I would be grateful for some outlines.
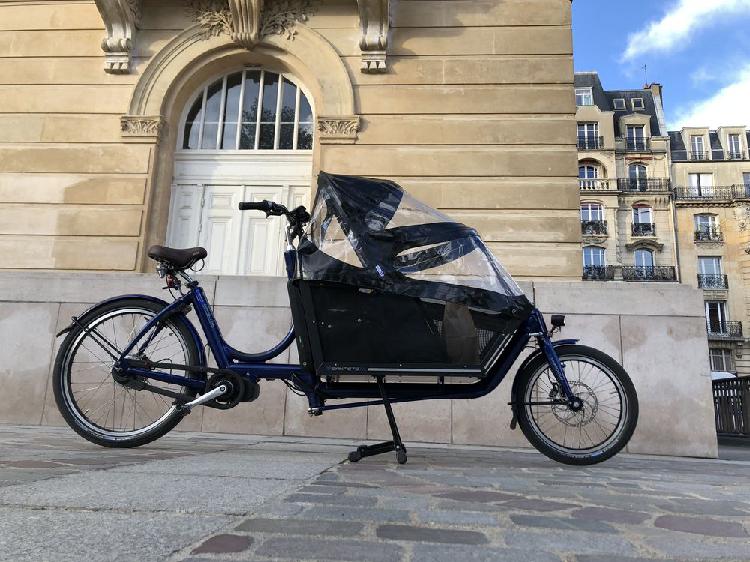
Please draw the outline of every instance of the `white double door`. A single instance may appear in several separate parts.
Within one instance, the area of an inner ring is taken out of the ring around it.
[[[167,238],[167,246],[179,248],[202,246],[209,250],[203,274],[284,276],[283,250],[285,246],[284,231],[287,221],[282,217],[265,217],[264,213],[257,211],[238,211],[239,202],[268,200],[286,205],[290,209],[300,205],[309,206],[311,158],[255,158],[244,155],[244,159],[219,155],[214,157],[177,154],[172,190]]]

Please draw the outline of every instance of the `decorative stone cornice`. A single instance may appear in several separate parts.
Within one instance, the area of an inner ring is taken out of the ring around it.
[[[295,28],[296,23],[306,21],[314,8],[312,0],[278,0],[266,2],[262,0],[190,0],[189,6],[193,20],[205,29],[208,37],[228,34],[236,44],[251,50],[261,39],[270,35],[286,35],[286,39],[293,39],[296,33]]]
[[[317,118],[317,127],[321,144],[352,144],[356,142],[360,121],[360,117],[355,115],[350,116],[338,117],[332,117],[322,116]]]
[[[107,36],[102,40],[102,48],[105,54],[105,71],[109,73],[129,73],[131,69],[131,54],[135,40],[136,28],[140,20],[141,12],[141,0],[94,0],[106,27]]]
[[[122,136],[125,140],[138,141],[150,140],[157,141],[164,127],[164,120],[159,116],[144,116],[126,115],[121,117],[121,132]]]
[[[360,46],[362,53],[362,60],[361,71],[367,73],[377,73],[386,71],[386,61],[390,23],[390,0],[357,0],[360,22],[361,33]]]

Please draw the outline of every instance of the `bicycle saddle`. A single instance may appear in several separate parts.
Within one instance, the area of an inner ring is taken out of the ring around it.
[[[200,260],[206,258],[207,252],[205,248],[201,247],[196,247],[184,249],[178,249],[155,245],[149,248],[148,252],[148,256],[156,261],[165,263],[179,270],[187,269]]]

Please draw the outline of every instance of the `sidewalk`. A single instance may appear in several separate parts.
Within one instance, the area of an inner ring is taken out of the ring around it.
[[[697,460],[622,455],[596,467],[580,468],[558,465],[533,451],[442,446],[410,446],[408,465],[397,466],[391,454],[364,460],[357,464],[341,463],[354,444],[337,440],[275,438],[175,433],[147,447],[133,450],[102,449],[89,444],[65,429],[0,426],[0,560],[98,561],[103,560],[322,560],[438,562],[488,561],[629,562],[648,560],[750,560],[750,461]]]

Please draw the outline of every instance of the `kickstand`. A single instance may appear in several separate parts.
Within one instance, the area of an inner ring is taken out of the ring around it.
[[[348,458],[350,462],[357,462],[363,458],[380,454],[392,451],[396,451],[396,456],[398,464],[405,464],[407,461],[407,452],[401,439],[391,404],[385,392],[384,377],[379,375],[377,382],[392,434],[394,440],[372,445],[365,445],[359,446],[356,450],[349,453]]]

